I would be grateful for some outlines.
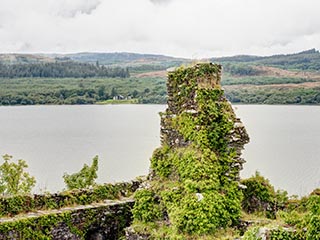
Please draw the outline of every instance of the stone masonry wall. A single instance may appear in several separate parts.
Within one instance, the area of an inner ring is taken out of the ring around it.
[[[131,200],[126,200],[124,201],[117,201],[81,206],[65,208],[57,210],[45,211],[18,217],[15,218],[3,219],[0,225],[0,240],[34,239],[74,240],[87,239],[101,239],[116,240],[124,235],[124,228],[130,225],[132,220],[131,210],[135,201]]]
[[[146,231],[141,231],[142,226],[152,224],[152,230],[148,232],[150,239],[156,239],[160,235],[162,239],[199,239],[200,235],[213,234],[220,229],[236,225],[241,216],[241,201],[240,178],[239,174],[244,161],[241,157],[241,151],[250,138],[240,120],[235,114],[230,103],[226,98],[220,84],[221,76],[221,66],[213,63],[199,63],[194,65],[180,67],[168,73],[167,87],[168,91],[168,107],[165,112],[160,114],[161,118],[161,146],[154,151],[151,161],[149,180],[144,187],[135,193],[135,204],[133,209],[134,223],[127,231],[126,239],[146,239]]]

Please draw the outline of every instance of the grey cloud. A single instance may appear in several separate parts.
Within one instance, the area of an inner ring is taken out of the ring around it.
[[[191,57],[195,56],[199,58],[221,55],[248,54],[261,54],[266,55],[278,53],[294,52],[314,47],[320,50],[320,16],[318,12],[320,5],[318,0],[225,0],[80,0],[0,0],[0,52],[17,52],[21,51],[40,52],[55,52],[102,51],[106,52],[119,51],[150,53],[157,53],[185,57]]]
[[[72,18],[76,16],[78,14],[85,14],[90,15],[94,10],[98,8],[98,7],[101,3],[100,0],[90,0],[92,1],[87,0],[84,0],[80,1],[67,1],[63,2],[60,6],[59,4],[56,10],[57,14],[57,15],[68,18]]]

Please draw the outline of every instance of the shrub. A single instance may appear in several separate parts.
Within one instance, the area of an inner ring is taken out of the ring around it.
[[[159,204],[159,201],[153,192],[145,189],[143,189],[137,191],[134,196],[135,200],[135,204],[132,212],[135,219],[139,220],[143,222],[148,223],[148,222],[160,219],[163,215]]]
[[[307,230],[307,240],[319,240],[320,238],[320,196],[318,195],[311,195],[308,201],[308,208],[310,212],[308,218],[310,219],[308,223]]]
[[[3,155],[4,163],[0,167],[0,193],[4,195],[29,194],[34,186],[35,186],[36,182],[35,178],[23,170],[28,167],[27,163],[22,159],[18,160],[18,163],[10,162],[12,160],[12,156],[8,155]]]
[[[270,216],[274,217],[275,194],[274,187],[270,184],[269,180],[261,176],[259,172],[256,172],[255,175],[247,179],[242,180],[241,183],[247,187],[243,191],[244,197],[242,203],[242,208],[248,213],[259,212],[263,212]]]
[[[95,181],[97,177],[98,165],[98,156],[94,156],[92,164],[90,167],[86,164],[84,164],[83,168],[78,172],[70,175],[66,173],[63,176],[64,181],[67,187],[67,189],[80,189],[87,188],[91,186],[95,185]]]

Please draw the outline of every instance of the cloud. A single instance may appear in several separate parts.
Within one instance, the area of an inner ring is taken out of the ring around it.
[[[90,15],[100,4],[100,0],[80,0],[82,1],[76,0],[71,0],[67,1],[55,1],[52,3],[54,10],[54,11],[58,16],[69,17],[74,17],[78,14],[86,14]]]
[[[13,0],[0,0],[0,52],[64,52],[97,51],[105,52],[120,51],[167,54],[177,56],[198,58],[214,56],[242,54],[258,54],[267,55],[271,54],[295,52],[314,47],[320,49],[320,16],[318,12],[320,2],[316,0],[222,0],[86,0],[31,0],[27,1]]]
[[[166,4],[174,0],[150,0],[152,3],[157,4]]]

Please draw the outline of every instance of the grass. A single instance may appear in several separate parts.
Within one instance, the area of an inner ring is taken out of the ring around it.
[[[118,100],[108,99],[110,100],[100,101],[95,104],[103,105],[114,104],[138,104],[138,99],[132,99]]]

